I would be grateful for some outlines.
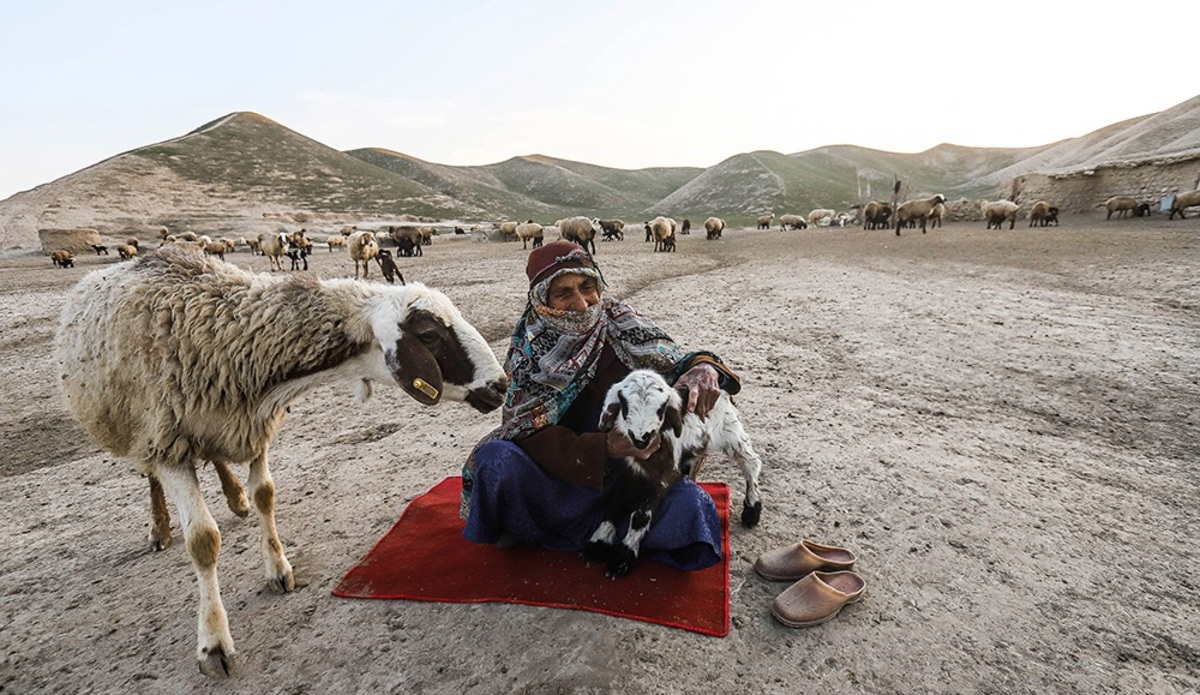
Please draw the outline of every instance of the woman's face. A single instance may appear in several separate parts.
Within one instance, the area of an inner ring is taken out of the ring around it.
[[[547,293],[547,303],[550,308],[557,310],[567,310],[583,312],[589,307],[600,302],[599,287],[597,280],[589,276],[576,273],[566,273],[557,277],[552,281]]]

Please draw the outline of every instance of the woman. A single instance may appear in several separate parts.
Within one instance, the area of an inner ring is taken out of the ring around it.
[[[558,241],[531,251],[526,270],[530,283],[528,303],[512,337],[505,367],[510,381],[500,427],[485,437],[475,448],[464,467],[462,513],[467,520],[463,535],[470,540],[508,546],[519,541],[555,550],[580,551],[600,521],[607,461],[624,456],[647,457],[660,446],[657,437],[640,451],[624,435],[596,431],[601,408],[608,389],[635,368],[654,369],[687,393],[687,409],[705,417],[723,389],[733,395],[741,388],[737,377],[713,353],[684,351],[657,326],[620,300],[601,296],[605,285],[593,258],[575,243]],[[712,500],[691,478],[683,477],[669,490],[642,545],[642,556],[685,570],[702,569],[721,560],[721,527]]]

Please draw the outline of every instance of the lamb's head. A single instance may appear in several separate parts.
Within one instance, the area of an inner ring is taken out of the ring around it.
[[[599,425],[600,430],[616,429],[627,436],[636,448],[646,448],[656,433],[671,429],[677,438],[682,432],[683,403],[680,393],[669,385],[659,374],[648,370],[637,370],[630,373],[626,378],[612,386],[607,394]]]
[[[384,352],[384,359],[393,379],[415,400],[433,406],[443,398],[467,402],[482,413],[492,411],[502,404],[507,387],[507,380],[502,368],[487,342],[443,293],[418,283],[411,283],[402,287],[389,288],[373,306],[370,318],[373,330]]]

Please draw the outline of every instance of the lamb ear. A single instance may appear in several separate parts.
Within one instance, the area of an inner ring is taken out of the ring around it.
[[[663,425],[663,429],[672,428],[677,439],[682,435],[683,423],[683,415],[680,407],[673,404],[667,406],[664,416]]]
[[[602,412],[598,425],[599,431],[608,431],[612,429],[615,423],[616,418],[621,406],[618,401],[611,401]]]
[[[419,402],[428,405],[433,405],[439,402],[443,391],[443,377],[442,372],[434,356],[421,342],[418,338],[407,331],[402,331],[399,338],[392,349],[386,350],[385,357],[387,365],[397,383],[412,397]]]

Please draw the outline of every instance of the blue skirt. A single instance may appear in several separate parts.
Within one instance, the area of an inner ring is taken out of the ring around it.
[[[547,473],[519,446],[507,440],[493,440],[476,450],[468,519],[462,535],[473,542],[495,543],[504,530],[525,543],[559,551],[581,551],[603,519],[603,492],[565,482]],[[682,477],[667,492],[641,545],[639,556],[683,570],[699,570],[721,561],[722,540],[721,526],[714,503],[709,495],[688,477]],[[618,538],[623,537],[628,524],[627,518],[618,525]]]

